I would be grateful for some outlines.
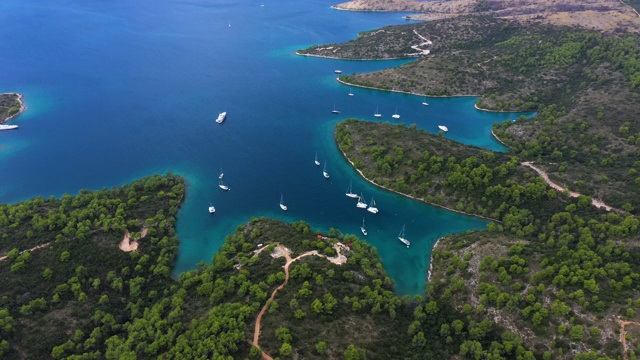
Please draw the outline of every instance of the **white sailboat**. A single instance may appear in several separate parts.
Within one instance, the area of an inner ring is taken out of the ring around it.
[[[354,96],[354,94],[351,90],[351,87],[350,90],[348,94],[348,96]]]
[[[376,110],[374,114],[374,117],[382,117],[382,115],[380,112],[379,114],[378,107],[376,107]]]
[[[442,125],[438,125],[438,128],[443,131],[446,132],[448,131],[448,128],[446,126]]]
[[[407,246],[407,249],[410,245],[410,241],[404,238],[405,234],[405,226],[404,224],[401,230],[401,231],[398,236],[398,239]]]
[[[367,234],[367,232],[364,226],[364,222],[365,220],[363,216],[363,223],[361,227],[360,228],[361,231],[364,236],[368,235]]]
[[[348,190],[345,195],[348,197],[353,198],[358,198],[358,195],[352,192],[352,183],[350,180],[350,184]]]
[[[224,176],[224,174],[221,168],[220,169],[219,179],[222,179]]]
[[[330,177],[326,169],[326,162],[324,164],[323,175],[327,180]]]
[[[229,187],[223,184],[222,179],[219,179],[219,187],[223,190],[227,191],[230,190]]]
[[[319,166],[320,164],[320,162],[318,160],[317,153],[316,153],[314,162],[315,164],[315,165]]]
[[[334,105],[334,109],[332,111],[333,114],[339,114],[340,112],[340,111],[336,109],[335,104]]]
[[[211,214],[215,213],[215,208],[212,204],[211,202],[210,205],[208,209],[209,213]]]
[[[361,193],[361,196],[358,197],[358,201],[356,205],[358,209],[359,208],[367,208],[367,205]]]
[[[425,99],[422,103],[423,106],[429,106],[429,105],[426,100],[426,96]]]
[[[372,213],[377,214],[379,210],[378,209],[376,206],[375,201],[372,196],[371,202],[366,210]]]
[[[397,108],[396,106],[396,110],[395,112],[392,116],[392,118],[397,119],[401,118],[400,117],[400,116],[397,112]]]
[[[283,200],[283,195],[281,194],[280,204],[280,208],[285,211],[287,211],[287,207],[288,206],[284,205]]]

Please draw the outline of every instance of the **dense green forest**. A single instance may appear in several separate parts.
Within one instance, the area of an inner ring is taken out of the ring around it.
[[[350,119],[337,124],[336,139],[339,147],[356,168],[377,184],[418,199],[474,214],[492,217],[500,222],[490,224],[486,231],[454,235],[443,239],[433,254],[433,275],[427,290],[427,300],[451,306],[473,324],[489,331],[498,328],[514,333],[539,358],[615,358],[621,354],[619,319],[638,323],[640,306],[640,264],[636,261],[640,256],[638,227],[640,222],[635,216],[596,209],[588,196],[571,197],[550,188],[536,175],[520,165],[517,157],[462,145],[411,126],[367,122]],[[473,343],[475,329],[470,331],[460,348],[489,359],[495,348]],[[457,332],[445,325],[439,334],[447,339]],[[640,343],[630,341],[633,350]]]
[[[402,56],[408,46],[423,42],[423,37],[432,41],[429,55],[398,67],[371,73],[341,75],[340,79],[349,84],[435,96],[478,95],[477,105],[481,108],[500,111],[537,111],[537,117],[496,125],[494,132],[523,160],[534,161],[548,172],[553,180],[572,190],[598,198],[617,207],[635,212],[640,206],[638,167],[640,128],[636,119],[640,103],[640,35],[630,34],[617,36],[581,29],[535,24],[523,24],[490,17],[468,16],[454,19],[398,26],[364,32],[356,39],[344,44],[316,46],[307,50],[322,56],[329,50],[333,57],[346,58],[360,57],[376,59]]]
[[[56,198],[37,198],[21,203],[0,206],[1,251],[7,256],[0,261],[0,359],[141,359],[145,358],[232,359],[258,359],[263,351],[276,358],[397,359],[449,358],[460,352],[464,343],[471,339],[486,347],[502,345],[500,360],[518,354],[529,355],[518,338],[498,329],[476,329],[477,325],[444,303],[394,295],[392,282],[384,271],[376,249],[354,237],[333,229],[326,235],[312,231],[309,225],[301,221],[289,224],[267,219],[253,219],[230,234],[209,265],[203,263],[195,270],[181,274],[178,281],[170,277],[178,242],[175,236],[175,215],[184,195],[182,178],[170,174],[145,178],[119,188],[88,191]],[[283,248],[291,253],[290,257],[305,256],[290,264],[290,279],[271,302],[268,297],[285,279]],[[137,239],[145,233],[136,251],[124,252],[117,247],[126,229]],[[259,348],[251,345],[258,312],[267,304],[260,328]],[[455,329],[450,339],[436,336],[443,326]],[[326,257],[339,258],[336,248],[338,241],[343,263],[331,263]]]

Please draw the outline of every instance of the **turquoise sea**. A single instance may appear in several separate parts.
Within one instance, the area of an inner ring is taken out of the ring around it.
[[[333,70],[340,69],[345,73],[372,71],[402,64],[407,61],[346,61],[296,56],[294,50],[317,44],[340,42],[355,38],[360,31],[406,22],[400,13],[348,12],[331,9],[334,0],[181,1],[3,0],[0,4],[0,92],[23,93],[29,110],[11,123],[20,125],[20,130],[0,132],[0,202],[15,202],[37,196],[73,194],[82,189],[96,189],[120,185],[146,175],[171,171],[187,177],[187,196],[176,225],[181,243],[175,274],[194,268],[199,261],[209,262],[228,234],[252,217],[266,216],[288,221],[303,220],[324,231],[333,228],[357,235],[364,215],[369,234],[365,240],[376,246],[399,294],[423,294],[431,246],[444,234],[486,227],[486,221],[428,206],[372,186],[359,176],[339,154],[332,135],[335,124],[347,116],[374,121],[373,114],[377,106],[387,122],[397,106],[402,121],[436,133],[439,123],[450,127],[447,136],[465,143],[502,151],[489,132],[492,123],[517,117],[513,114],[494,114],[474,110],[474,98],[430,98],[428,107],[422,106],[423,97],[347,87],[336,82]],[[351,180],[354,191],[376,201],[381,213],[374,215],[355,207],[355,201],[344,195]],[[405,248],[396,238],[404,223],[411,248]],[[322,169],[313,163],[316,152],[332,177],[323,179]],[[217,186],[220,168],[231,191],[224,192]],[[213,122],[222,110],[229,113],[222,125]],[[281,194],[290,210],[283,212],[278,206]],[[213,216],[207,212],[210,202],[218,209]],[[342,114],[331,114],[334,104]]]

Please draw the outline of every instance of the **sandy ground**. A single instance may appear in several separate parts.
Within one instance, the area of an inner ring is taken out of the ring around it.
[[[131,240],[130,238],[130,234],[128,230],[125,230],[124,238],[123,239],[120,243],[119,245],[119,249],[126,252],[134,251],[138,249],[139,244],[139,240],[145,237],[147,233],[147,228],[143,227],[141,231],[141,235],[140,239],[135,239]]]

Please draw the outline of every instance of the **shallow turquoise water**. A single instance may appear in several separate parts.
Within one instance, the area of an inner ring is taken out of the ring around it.
[[[231,231],[254,216],[269,216],[287,221],[304,220],[325,232],[331,227],[357,235],[364,215],[369,234],[366,240],[376,246],[399,294],[422,294],[431,248],[436,239],[445,234],[485,227],[486,221],[437,209],[379,189],[361,180],[339,153],[333,139],[333,128],[340,119],[351,117],[372,120],[376,106],[388,121],[397,106],[402,121],[435,132],[440,123],[449,126],[448,137],[473,145],[499,150],[503,149],[488,134],[492,123],[516,117],[512,114],[493,114],[474,110],[474,98],[429,99],[430,107],[421,106],[422,97],[346,87],[335,81],[334,68],[346,73],[370,71],[395,66],[405,61],[345,61],[295,56],[293,51],[313,44],[346,41],[364,30],[405,22],[398,13],[362,13],[331,10],[332,1],[135,1],[84,1],[6,0],[0,3],[0,53],[0,92],[16,91],[25,94],[29,110],[16,121],[20,130],[0,133],[0,201],[13,202],[39,195],[56,195],[119,185],[141,176],[172,171],[187,177],[189,191],[177,224],[181,245],[175,273],[194,268],[198,261],[208,261]],[[355,207],[355,202],[343,195],[352,180],[354,191],[375,198],[381,213],[374,215]],[[313,162],[316,151],[332,177],[327,181]],[[408,250],[396,238],[406,222],[406,236],[413,244]],[[222,166],[229,192],[218,189],[217,173]],[[213,121],[221,110],[230,114],[221,126]],[[282,193],[289,210],[285,213],[277,206]],[[206,211],[211,201],[218,211],[212,216]],[[330,113],[334,105],[342,111],[339,117]]]

